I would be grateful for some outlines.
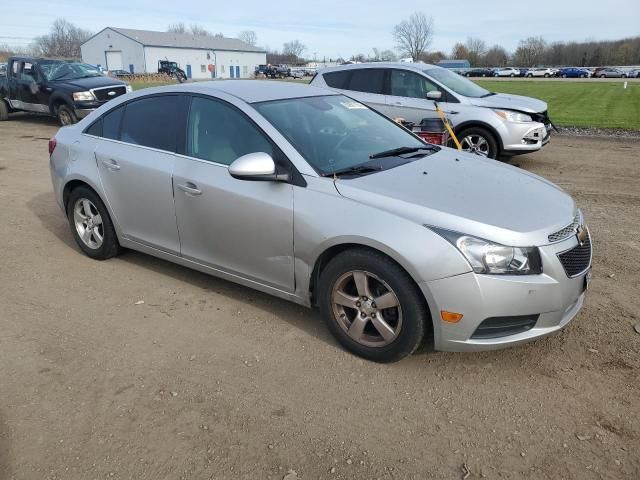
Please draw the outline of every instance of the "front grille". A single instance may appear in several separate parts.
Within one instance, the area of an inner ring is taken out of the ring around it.
[[[581,216],[580,212],[577,212],[571,224],[568,225],[562,229],[549,235],[547,239],[551,242],[555,242],[563,240],[567,238],[576,233],[578,225],[579,225],[581,220]]]
[[[110,100],[126,93],[126,86],[113,86],[111,87],[106,87],[92,90],[94,94],[99,101],[105,101]],[[115,93],[110,95],[110,92],[115,92]]]
[[[539,314],[533,315],[516,316],[504,317],[493,317],[485,319],[477,328],[471,337],[473,339],[481,339],[498,338],[525,332],[533,328],[538,320]]]
[[[589,268],[591,261],[592,248],[591,245],[590,237],[589,234],[582,245],[578,245],[570,250],[558,254],[558,257],[568,277],[574,277],[584,272]]]

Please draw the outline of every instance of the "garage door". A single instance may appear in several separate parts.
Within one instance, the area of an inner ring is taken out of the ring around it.
[[[123,69],[122,56],[122,51],[106,51],[107,70],[111,71]]]

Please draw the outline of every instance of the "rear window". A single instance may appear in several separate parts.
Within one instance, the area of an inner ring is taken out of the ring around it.
[[[326,83],[329,87],[341,89],[346,89],[349,78],[351,71],[337,71],[339,72],[324,73],[323,77]]]
[[[383,94],[384,76],[384,70],[380,69],[363,69],[353,71],[349,84],[348,90],[370,93],[379,94]]]

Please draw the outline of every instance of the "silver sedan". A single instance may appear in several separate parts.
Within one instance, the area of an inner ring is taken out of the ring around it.
[[[591,265],[591,239],[584,218],[569,195],[546,180],[499,162],[429,144],[354,99],[313,87],[277,82],[232,81],[187,84],[147,89],[117,98],[74,125],[60,129],[49,145],[51,172],[56,199],[67,217],[77,244],[90,257],[104,261],[127,247],[308,306],[318,306],[329,329],[345,348],[368,359],[383,362],[396,361],[414,352],[425,341],[437,349],[455,351],[485,350],[520,344],[561,329],[578,313],[583,303]]]

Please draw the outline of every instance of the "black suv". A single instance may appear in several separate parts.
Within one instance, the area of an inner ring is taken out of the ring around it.
[[[6,76],[0,77],[0,120],[7,120],[9,112],[22,111],[45,113],[57,117],[62,125],[71,125],[106,102],[130,91],[131,87],[125,82],[105,76],[95,67],[78,62],[27,57],[11,57],[7,65]]]

